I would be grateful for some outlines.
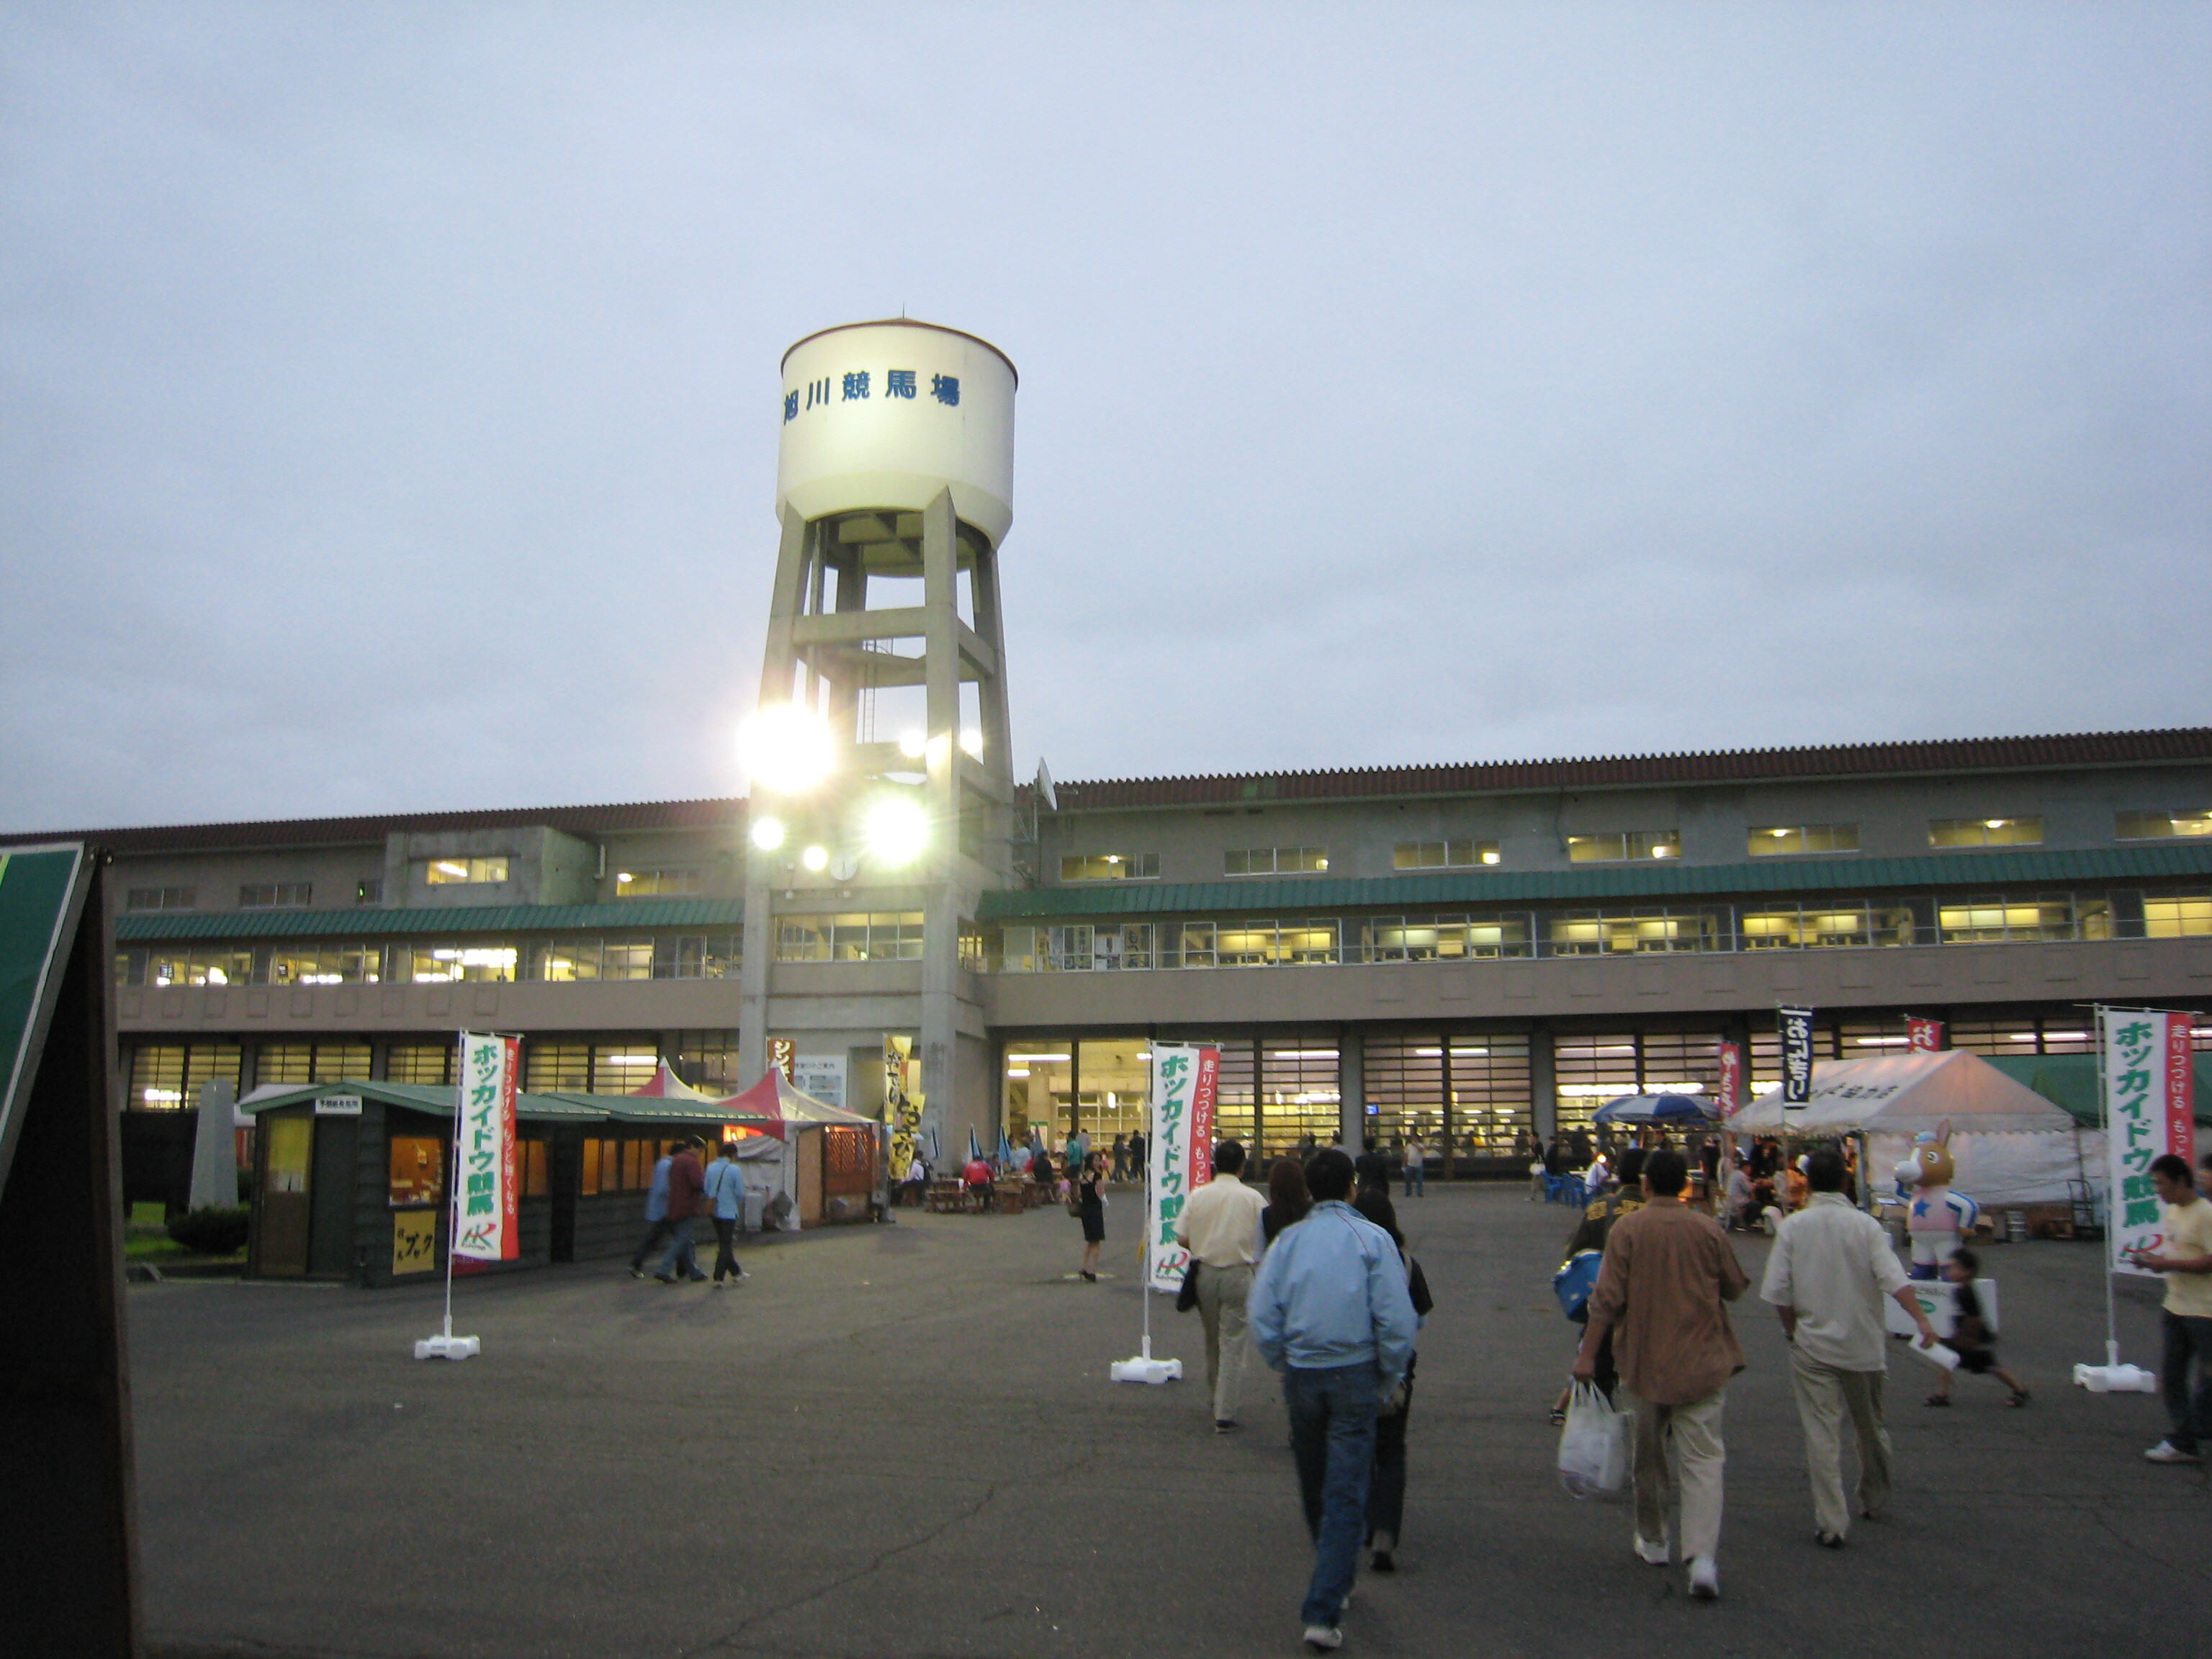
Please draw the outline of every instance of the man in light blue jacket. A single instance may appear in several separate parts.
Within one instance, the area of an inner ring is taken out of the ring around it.
[[[1401,1257],[1391,1238],[1346,1204],[1356,1174],[1352,1158],[1334,1147],[1317,1154],[1306,1166],[1307,1184],[1316,1204],[1306,1218],[1280,1233],[1260,1265],[1249,1299],[1249,1328],[1254,1345],[1270,1366],[1281,1372],[1306,1521],[1316,1547],[1316,1563],[1302,1610],[1304,1642],[1316,1652],[1342,1646],[1339,1617],[1353,1581],[1358,1550],[1364,1533],[1377,1412],[1407,1370],[1418,1328]]]
[[[676,1224],[669,1217],[670,1174],[674,1155],[672,1151],[661,1152],[654,1164],[646,1197],[644,1216],[649,1230],[634,1253],[629,1270],[632,1279],[644,1279],[646,1257],[669,1240],[676,1230]]]

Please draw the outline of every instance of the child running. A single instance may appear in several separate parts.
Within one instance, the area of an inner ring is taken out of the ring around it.
[[[2016,1377],[1996,1364],[1991,1335],[1982,1313],[1973,1284],[1979,1261],[1970,1249],[1956,1250],[1944,1265],[1943,1275],[1954,1287],[1956,1325],[1948,1344],[1959,1355],[1958,1370],[1978,1375],[1992,1373],[2012,1391],[2006,1404],[2015,1408],[2028,1403],[2030,1393]],[[1929,1407],[1949,1407],[1953,1376],[1949,1370],[1938,1370],[1937,1390],[1923,1402]]]

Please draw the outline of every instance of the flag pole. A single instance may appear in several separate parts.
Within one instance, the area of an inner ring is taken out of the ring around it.
[[[454,1127],[452,1141],[452,1158],[447,1172],[447,1260],[444,1291],[444,1315],[440,1335],[413,1343],[415,1358],[442,1358],[457,1361],[477,1355],[481,1351],[479,1338],[473,1336],[456,1338],[453,1333],[452,1306],[454,1255],[459,1235],[460,1176],[463,1146],[463,1101],[466,1083],[467,1032],[457,1032],[453,1084]]]

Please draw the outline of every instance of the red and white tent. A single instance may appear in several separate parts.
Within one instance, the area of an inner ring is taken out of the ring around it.
[[[882,1126],[871,1119],[809,1096],[789,1083],[780,1071],[772,1070],[753,1086],[720,1103],[726,1122],[787,1141],[792,1129],[828,1126],[879,1129]]]
[[[665,1060],[661,1060],[653,1078],[643,1086],[628,1092],[631,1097],[647,1097],[702,1103],[710,1103],[719,1098],[684,1083],[673,1072]]]

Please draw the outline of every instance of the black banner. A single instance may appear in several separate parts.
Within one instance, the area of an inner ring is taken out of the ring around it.
[[[1809,1008],[1778,1007],[1778,1022],[1781,1053],[1783,1103],[1785,1108],[1806,1106],[1811,1099],[1813,1073],[1813,1011]]]

